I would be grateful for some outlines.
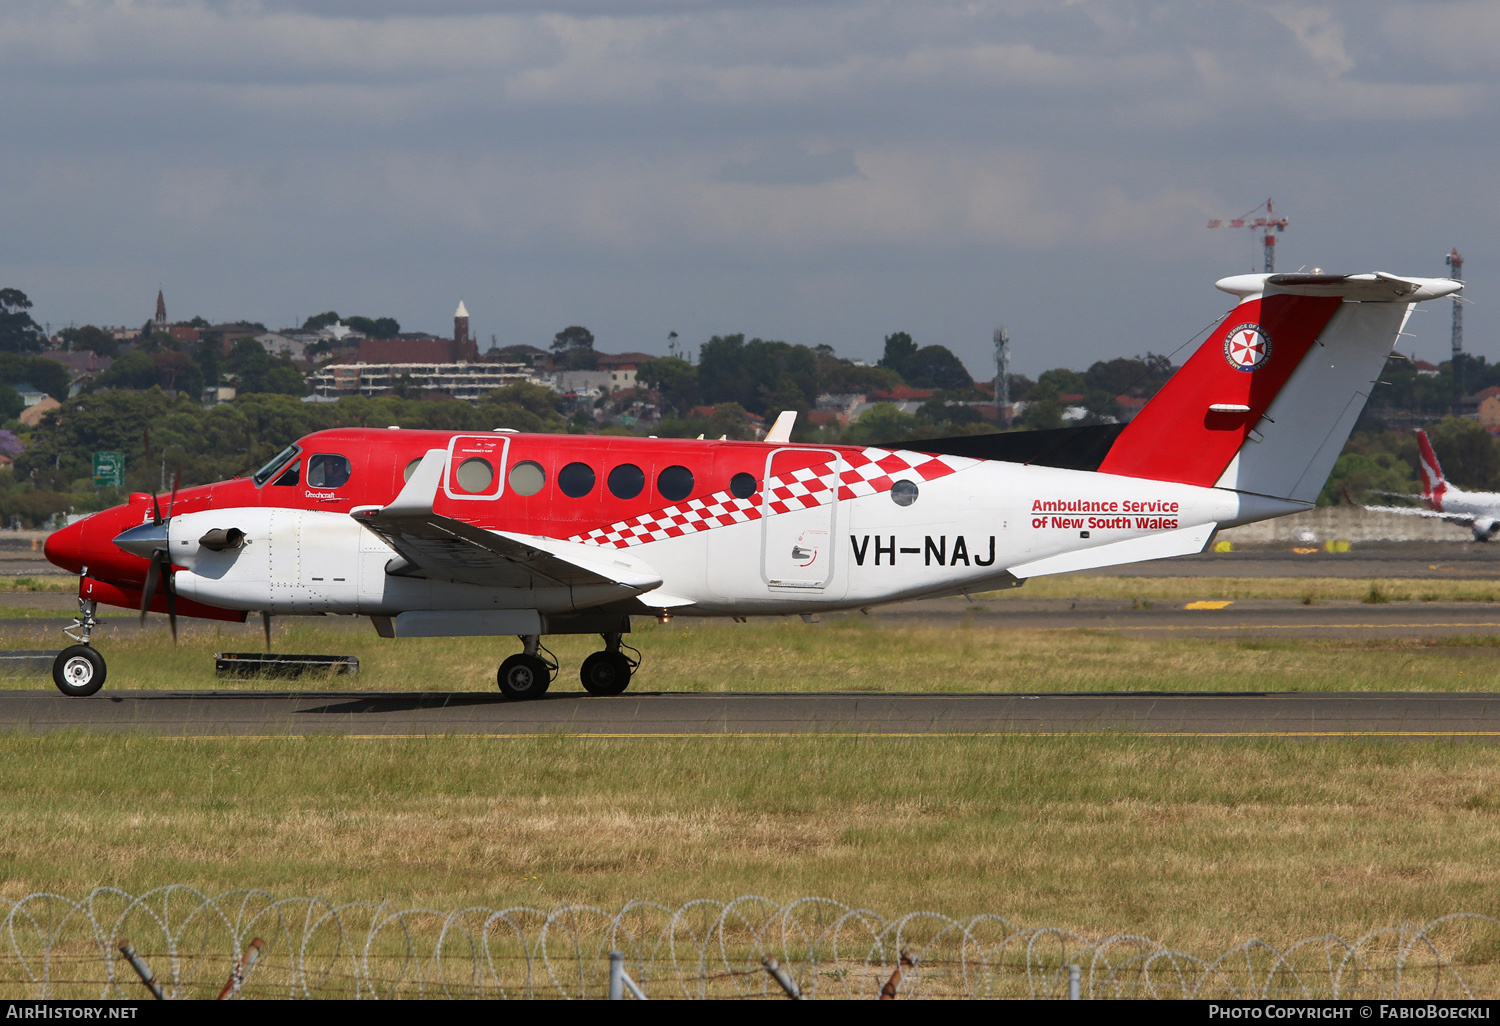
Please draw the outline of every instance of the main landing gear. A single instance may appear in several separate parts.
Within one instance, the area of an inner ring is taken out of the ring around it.
[[[73,625],[64,631],[78,643],[65,649],[55,658],[53,665],[53,682],[63,694],[72,697],[86,697],[97,693],[105,683],[107,668],[103,657],[90,644],[92,632],[98,623],[96,617],[97,601],[79,598],[80,610]]]
[[[538,698],[547,691],[558,670],[557,661],[541,644],[539,635],[520,636],[524,647],[523,652],[510,656],[501,664],[498,674],[498,688],[507,699],[517,700]],[[589,693],[597,695],[618,695],[626,689],[633,673],[640,664],[639,652],[632,648],[636,658],[622,652],[621,633],[602,634],[606,648],[587,657],[581,666],[580,675],[583,686]]]

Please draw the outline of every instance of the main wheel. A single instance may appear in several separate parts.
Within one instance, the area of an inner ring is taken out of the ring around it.
[[[86,645],[73,645],[59,653],[53,664],[53,678],[56,685],[63,694],[72,697],[85,697],[97,693],[105,682],[107,670],[104,659],[95,649]]]
[[[498,674],[499,689],[506,698],[514,700],[537,698],[547,691],[551,681],[550,667],[539,657],[520,653],[507,658],[501,665]]]
[[[598,651],[585,658],[580,670],[581,683],[589,693],[597,695],[618,695],[627,689],[631,676],[631,664],[622,652]]]

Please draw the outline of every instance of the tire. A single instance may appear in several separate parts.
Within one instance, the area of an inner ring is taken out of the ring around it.
[[[621,652],[599,651],[592,654],[584,660],[580,670],[580,677],[585,690],[594,695],[618,695],[625,691],[631,679],[631,664]]]
[[[507,658],[500,666],[497,679],[500,691],[507,699],[522,700],[538,698],[547,691],[551,681],[551,674],[548,665],[537,656],[529,656],[522,653]]]
[[[53,664],[53,682],[63,694],[72,697],[86,697],[97,693],[106,681],[107,669],[103,657],[89,645],[73,645],[59,653]]]

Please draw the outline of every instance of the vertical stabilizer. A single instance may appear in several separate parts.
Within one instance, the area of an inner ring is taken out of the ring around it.
[[[1245,275],[1222,280],[1218,287],[1242,297],[1240,302],[1117,439],[1098,469],[1102,472],[1203,486],[1215,486],[1305,503],[1314,502],[1366,402],[1414,302],[1458,292],[1462,284],[1448,279],[1416,279],[1376,273],[1355,275]]]
[[[1424,429],[1416,431],[1419,447],[1419,470],[1424,504],[1434,511],[1443,512],[1443,499],[1450,488]]]

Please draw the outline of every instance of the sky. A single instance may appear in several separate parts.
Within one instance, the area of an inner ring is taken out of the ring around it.
[[[672,330],[690,347],[727,332],[818,345],[873,362],[891,331],[952,348],[979,378],[993,375],[991,332],[1007,326],[1017,372],[1180,348],[1228,307],[1215,279],[1260,267],[1252,233],[1205,226],[1271,199],[1291,223],[1277,245],[1277,268],[1441,276],[1451,246],[1466,257],[1465,348],[1499,361],[1497,221],[1500,217],[1500,3],[1453,0],[1258,3],[1220,0],[830,2],[777,0],[8,0],[0,6],[0,286],[25,290],[40,323],[140,325],[163,288],[170,315],[290,326],[319,311],[396,317],[405,329],[447,333],[461,298],[483,343],[546,345],[563,326],[587,325],[601,350],[664,353]],[[1442,300],[1412,319],[1400,349],[1436,361],[1448,353],[1450,306]]]

